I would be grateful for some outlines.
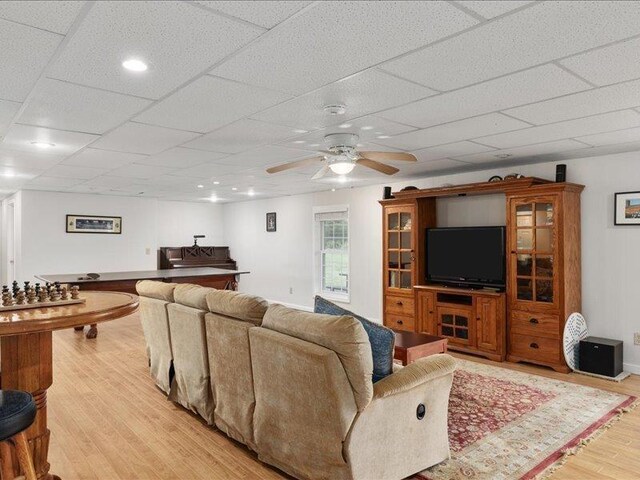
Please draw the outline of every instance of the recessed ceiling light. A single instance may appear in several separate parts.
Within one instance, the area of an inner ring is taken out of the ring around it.
[[[336,191],[336,188],[332,188],[331,191],[334,192]]]
[[[294,129],[293,132],[296,133],[300,134],[307,133],[307,130],[301,129]]]
[[[303,140],[296,140],[298,141],[294,141],[291,143],[298,144],[302,144],[306,142]]]
[[[1,174],[4,177],[14,177],[16,176],[14,172],[6,171]]]
[[[131,58],[122,62],[122,66],[126,69],[130,71],[137,72],[142,72],[147,71],[148,67],[146,63],[138,59]]]
[[[217,198],[215,195],[211,195],[213,196],[209,197],[209,201],[214,203],[217,202],[218,199]]]
[[[317,143],[313,143],[315,144],[309,144],[310,147],[318,147],[321,145]]]
[[[346,106],[341,104],[333,104],[331,105],[326,105],[323,109],[325,112],[331,115],[343,115],[346,111]]]
[[[361,130],[371,130],[375,127],[371,126],[365,126],[361,127]]]
[[[345,129],[348,128],[349,128],[353,125],[349,123],[347,123],[339,125],[339,128]]]
[[[386,135],[379,135],[375,138],[382,139],[387,139],[391,137],[387,135]]]
[[[204,185],[200,184],[199,185],[198,183],[197,188],[202,189],[200,188],[204,188]]]
[[[55,147],[55,144],[46,142],[33,141],[35,142],[31,142],[31,144],[39,148],[41,148],[43,149]]]
[[[214,185],[218,185],[221,183],[218,181],[214,181],[213,183]]]
[[[249,197],[250,196],[254,196],[255,194],[254,190],[252,189],[251,188],[248,192]]]
[[[239,189],[236,187],[232,187],[231,189],[232,191],[236,191]]]

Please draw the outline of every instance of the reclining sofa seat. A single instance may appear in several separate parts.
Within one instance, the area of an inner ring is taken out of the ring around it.
[[[253,430],[253,418],[255,403],[249,341],[249,330],[260,325],[268,306],[267,301],[262,298],[228,290],[217,290],[207,294],[206,298],[209,311],[205,316],[208,353],[212,392],[215,404],[214,421],[219,429],[235,440],[243,443],[255,450]]]
[[[136,289],[140,297],[140,317],[146,344],[147,356],[149,360],[150,372],[157,386],[163,391],[168,394],[170,390],[171,381],[173,376],[173,357],[168,317],[167,306],[174,301],[174,290],[177,284],[147,280],[143,280],[136,283]]]
[[[249,329],[249,334],[256,403],[254,417],[254,435],[259,458],[300,479],[362,480],[402,479],[449,458],[447,423],[448,403],[455,362],[449,355],[435,355],[421,359],[393,373],[374,385],[371,380],[373,366],[369,341],[363,326],[352,317],[316,314],[298,311],[279,305],[271,305],[265,315],[261,327]],[[417,414],[421,404],[426,412],[421,419]]]
[[[214,401],[211,392],[209,367],[204,319],[207,308],[206,295],[216,290],[211,288],[188,284],[180,284],[175,287],[174,294],[174,302],[167,306],[170,333],[173,351],[174,363],[174,377],[169,394],[169,399],[200,415],[209,424],[213,424]]]

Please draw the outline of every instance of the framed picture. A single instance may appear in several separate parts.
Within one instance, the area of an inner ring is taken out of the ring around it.
[[[70,215],[66,215],[66,233],[87,233],[110,234],[121,234],[122,224],[122,217],[103,216],[83,215]]]
[[[640,225],[640,191],[635,192],[623,192],[615,193],[614,212],[614,225]]]
[[[266,231],[269,232],[276,232],[277,225],[276,222],[276,212],[268,212],[270,213],[266,213]]]

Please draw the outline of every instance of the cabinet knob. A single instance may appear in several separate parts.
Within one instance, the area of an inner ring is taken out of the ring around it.
[[[538,319],[534,318],[532,318],[528,321],[532,324],[539,324],[539,323]]]
[[[538,344],[534,342],[535,343],[531,343],[530,346],[530,347],[534,349],[538,349],[539,348]]]
[[[477,318],[476,316],[476,320],[480,321],[481,319],[482,318],[478,316]]]
[[[397,323],[400,325],[404,324],[403,323],[403,321],[401,320],[397,320]]]
[[[402,301],[398,301],[397,300],[396,305],[401,306],[403,305],[403,302]]]
[[[434,313],[434,311],[430,311],[427,313],[432,314]]]

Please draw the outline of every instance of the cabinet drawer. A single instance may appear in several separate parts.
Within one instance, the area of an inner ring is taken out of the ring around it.
[[[510,354],[525,359],[549,363],[556,363],[560,361],[560,342],[558,339],[513,333],[510,336],[509,350]]]
[[[516,333],[537,336],[547,337],[557,339],[560,337],[559,330],[560,321],[557,315],[542,314],[520,311],[512,311],[510,315],[510,331]]]
[[[386,316],[386,326],[393,329],[411,331],[415,331],[415,321],[413,316],[407,316],[387,313]]]
[[[389,313],[394,313],[396,314],[414,316],[414,300],[412,297],[394,296],[386,296],[386,311]]]

